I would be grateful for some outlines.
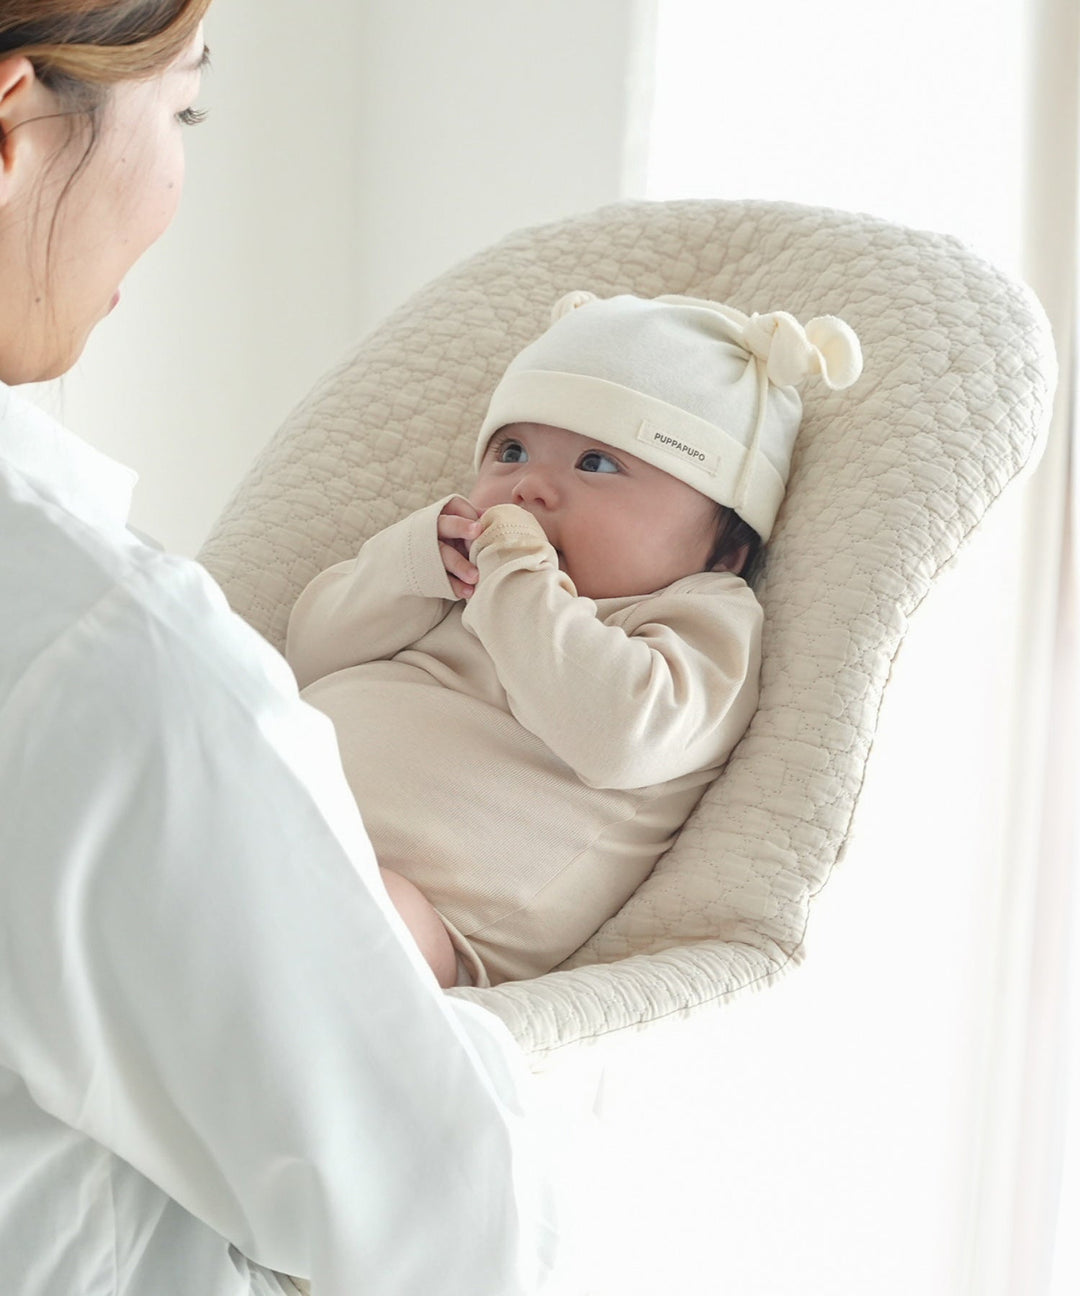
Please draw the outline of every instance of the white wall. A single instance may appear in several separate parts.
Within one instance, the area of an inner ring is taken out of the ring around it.
[[[141,473],[132,522],[175,550],[192,554],[253,457],[293,404],[346,347],[426,280],[517,227],[562,217],[643,191],[647,73],[636,64],[637,33],[649,24],[653,0],[366,0],[324,0],[315,7],[290,0],[219,0],[206,22],[214,62],[201,101],[211,117],[189,135],[188,185],[178,222],[129,276],[119,309],[99,328],[77,369],[40,399],[69,426]]]

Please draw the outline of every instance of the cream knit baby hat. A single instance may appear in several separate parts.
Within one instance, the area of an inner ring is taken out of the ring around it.
[[[857,335],[842,319],[824,315],[802,325],[788,312],[749,315],[724,304],[679,295],[645,299],[626,294],[606,299],[581,291],[565,295],[552,310],[552,326],[513,360],[493,393],[478,439],[475,462],[477,469],[493,433],[510,423],[533,422],[567,429],[637,456],[733,509],[767,541],[783,496],[803,407],[795,384],[816,373],[831,390],[849,387],[861,374],[862,358]]]

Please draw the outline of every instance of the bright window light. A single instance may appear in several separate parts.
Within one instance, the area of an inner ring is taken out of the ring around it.
[[[1024,20],[1022,0],[907,0],[901,5],[872,5],[863,0],[833,0],[827,5],[781,0],[761,5],[716,4],[714,0],[659,0],[654,120],[647,183],[648,198],[704,197],[781,199],[867,212],[908,225],[954,234],[1008,271],[1017,265],[1021,214]]]
[[[1010,956],[1026,865],[1010,847],[1016,771],[1014,746],[1026,574],[1019,559],[1025,517],[1014,492],[920,609],[890,682],[851,850],[815,910],[807,942],[812,955],[793,988],[755,1009],[748,1055],[767,1074],[788,1075],[794,1057],[842,1057],[816,1096],[801,1088],[807,1117],[786,1127],[796,1148],[784,1192],[802,1195],[780,1215],[748,1209],[733,1228],[753,1261],[744,1273],[726,1256],[725,1284],[753,1296],[798,1290],[808,1296],[868,1290],[886,1296],[1000,1292],[1007,1259],[1015,1098],[1025,1012]],[[1024,217],[1027,37],[1024,0],[913,0],[882,6],[859,0],[775,0],[756,5],[700,0],[658,0],[654,106],[646,197],[780,200],[870,213],[888,221],[954,235],[1008,273],[1019,274]],[[728,1165],[755,1165],[766,1139],[753,1106],[734,1123],[722,1102],[702,1146],[724,1147]],[[829,1115],[830,1092],[849,1084],[836,1115]],[[765,1195],[766,1170],[747,1187]],[[718,1071],[734,1068],[730,1046]],[[835,1228],[834,1244],[813,1250]],[[819,1134],[828,1153],[812,1154]]]

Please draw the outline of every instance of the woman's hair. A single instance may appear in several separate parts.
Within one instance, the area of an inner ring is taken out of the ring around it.
[[[211,0],[0,0],[0,57],[22,55],[30,59],[41,82],[66,101],[72,94],[78,101],[75,111],[88,111],[87,104],[101,103],[111,84],[151,77],[169,65],[188,46]]]
[[[18,54],[29,59],[40,82],[57,96],[63,113],[82,118],[89,124],[89,141],[75,172],[85,166],[99,135],[101,114],[112,84],[152,77],[169,66],[188,45],[212,0],[0,0],[0,59]]]
[[[763,553],[763,545],[760,534],[729,507],[718,504],[716,516],[716,533],[713,548],[704,570],[715,570],[722,562],[735,559],[743,546],[747,546],[747,555],[738,573],[748,582],[752,582],[757,573]]]

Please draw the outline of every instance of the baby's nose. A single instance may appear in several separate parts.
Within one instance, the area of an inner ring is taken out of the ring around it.
[[[513,502],[522,505],[537,505],[550,509],[558,505],[559,491],[554,473],[529,465],[516,480],[513,491]]]

